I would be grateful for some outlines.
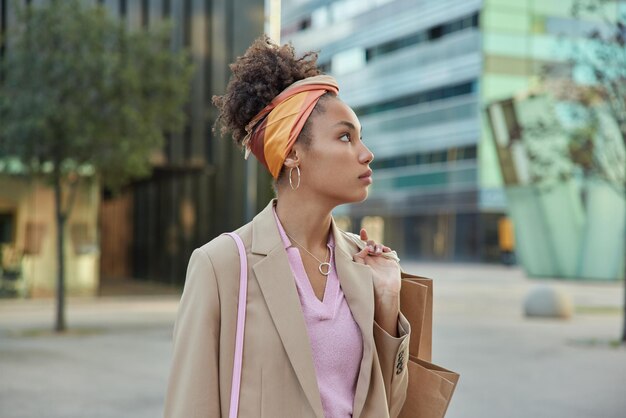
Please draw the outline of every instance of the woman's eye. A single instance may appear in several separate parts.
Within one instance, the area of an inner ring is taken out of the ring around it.
[[[349,142],[351,141],[350,134],[346,133],[347,134],[343,134],[339,139],[343,141],[344,142]],[[348,139],[346,140],[342,139],[344,138]]]

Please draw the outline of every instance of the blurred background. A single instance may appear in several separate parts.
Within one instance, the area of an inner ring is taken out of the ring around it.
[[[224,92],[230,74],[228,67],[263,32],[279,43],[291,42],[299,54],[319,50],[319,67],[339,80],[341,98],[353,108],[362,123],[364,141],[375,155],[373,182],[366,202],[338,207],[333,216],[342,228],[355,232],[364,226],[373,238],[397,250],[405,271],[435,279],[433,362],[462,374],[447,417],[626,417],[626,323],[624,319],[626,132],[626,1],[589,0],[0,0],[0,417],[160,417],[171,352],[171,331],[189,257],[193,249],[251,220],[273,196],[269,175],[252,158],[246,161],[230,140],[211,130],[217,114],[210,97]]]

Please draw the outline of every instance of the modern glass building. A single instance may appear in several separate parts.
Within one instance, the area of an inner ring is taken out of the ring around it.
[[[506,201],[498,160],[484,113],[485,103],[515,95],[532,87],[540,66],[559,60],[560,36],[581,36],[583,25],[570,17],[571,1],[459,0],[292,0],[283,2],[282,42],[291,41],[299,52],[319,50],[319,61],[324,69],[339,80],[341,98],[354,108],[362,124],[364,141],[375,154],[373,182],[370,196],[365,202],[338,208],[336,213],[352,231],[363,225],[377,231],[378,237],[397,249],[402,257],[416,259],[472,261],[497,261],[500,256],[498,226],[506,212]]]

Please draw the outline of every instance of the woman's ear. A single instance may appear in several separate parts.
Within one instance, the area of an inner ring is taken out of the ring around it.
[[[295,167],[300,165],[301,161],[295,146],[294,147],[290,152],[285,160],[284,165],[288,168],[295,168]]]

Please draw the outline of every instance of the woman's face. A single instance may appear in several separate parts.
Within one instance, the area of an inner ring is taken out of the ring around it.
[[[299,165],[301,172],[301,180],[300,189],[318,198],[323,199],[334,205],[364,201],[368,194],[368,187],[371,183],[371,171],[369,166],[374,156],[361,140],[361,127],[357,117],[353,110],[339,99],[332,97],[321,102],[324,112],[316,112],[311,116],[310,143],[307,148],[297,143],[293,146],[299,158]],[[297,172],[293,169],[292,180],[295,186],[297,180]]]

